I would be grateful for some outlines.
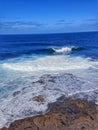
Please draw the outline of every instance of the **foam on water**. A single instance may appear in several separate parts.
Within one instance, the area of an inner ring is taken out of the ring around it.
[[[58,54],[69,54],[74,51],[79,51],[85,49],[82,47],[70,46],[64,46],[66,47],[56,48],[52,48],[55,53]]]
[[[60,71],[69,70],[82,69],[86,69],[91,68],[89,67],[96,68],[97,70],[98,62],[94,62],[89,60],[89,59],[78,57],[62,56],[44,56],[46,57],[39,58],[35,60],[29,59],[27,59],[27,60],[14,63],[4,63],[2,64],[2,68],[7,69],[19,71],[36,72],[42,72],[44,73],[48,71],[50,72],[51,71],[57,71],[55,72]]]
[[[72,50],[73,47],[62,47],[64,48],[57,49],[53,48],[53,50],[57,53],[69,54]]]
[[[82,94],[88,95],[89,99],[94,99],[97,104],[98,99],[97,94],[94,92],[98,91],[98,62],[96,61],[92,61],[91,59],[87,58],[78,57],[62,56],[58,55],[60,56],[47,56],[34,59],[30,58],[22,59],[14,61],[13,60],[5,61],[3,61],[5,62],[0,64],[0,95],[1,96],[0,101],[0,128],[4,126],[8,126],[12,121],[26,117],[31,116],[37,115],[45,112],[48,108],[48,104],[54,102],[60,97],[63,95],[67,97],[70,96],[74,95],[78,95],[77,97]],[[41,95],[44,99],[43,103],[34,100],[34,98],[40,95]]]

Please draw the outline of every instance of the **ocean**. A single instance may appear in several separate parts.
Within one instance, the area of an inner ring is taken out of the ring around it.
[[[38,115],[47,111],[48,107],[48,104],[52,103],[62,96],[80,98],[84,98],[88,100],[93,100],[98,105],[98,32],[80,32],[82,33],[49,34],[45,34],[11,35],[0,35],[0,129],[4,126],[8,126],[12,122],[15,120],[24,118],[26,117]],[[37,96],[41,96],[44,100],[42,103],[35,100]]]

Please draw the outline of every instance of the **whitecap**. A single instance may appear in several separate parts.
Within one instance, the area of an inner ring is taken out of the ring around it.
[[[27,60],[14,63],[3,63],[2,66],[3,69],[7,69],[16,71],[29,72],[44,72],[42,73],[49,72],[65,71],[66,71],[82,69],[87,69],[91,67],[92,68],[98,68],[98,62],[95,62],[91,61],[87,58],[76,57],[66,56],[46,56],[44,57],[35,59],[37,60],[27,59]]]

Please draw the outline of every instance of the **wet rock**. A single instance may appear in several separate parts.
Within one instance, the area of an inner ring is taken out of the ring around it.
[[[39,95],[35,97],[34,96],[33,100],[41,103],[44,103],[45,101],[44,97],[41,95]]]
[[[44,81],[41,79],[39,80],[31,83],[33,84],[40,83],[40,84],[44,84]]]
[[[13,93],[13,95],[14,97],[18,95],[20,92],[21,91],[17,91]]]
[[[96,110],[96,106],[93,102],[89,102],[82,100],[74,100],[70,98],[66,98],[61,101],[61,99],[56,102],[57,103],[50,104],[49,109],[51,110],[47,113],[39,116],[33,117],[31,117],[24,119],[13,122],[9,127],[10,128],[3,128],[0,130],[98,130],[98,110]],[[35,100],[39,101],[43,101],[42,96],[40,95],[37,97],[35,97]],[[72,112],[69,112],[70,111]]]

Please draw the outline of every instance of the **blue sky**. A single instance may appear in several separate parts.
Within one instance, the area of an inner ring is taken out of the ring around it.
[[[37,33],[51,33],[72,32],[91,31],[98,31],[98,0],[0,0],[0,34],[10,34]]]

